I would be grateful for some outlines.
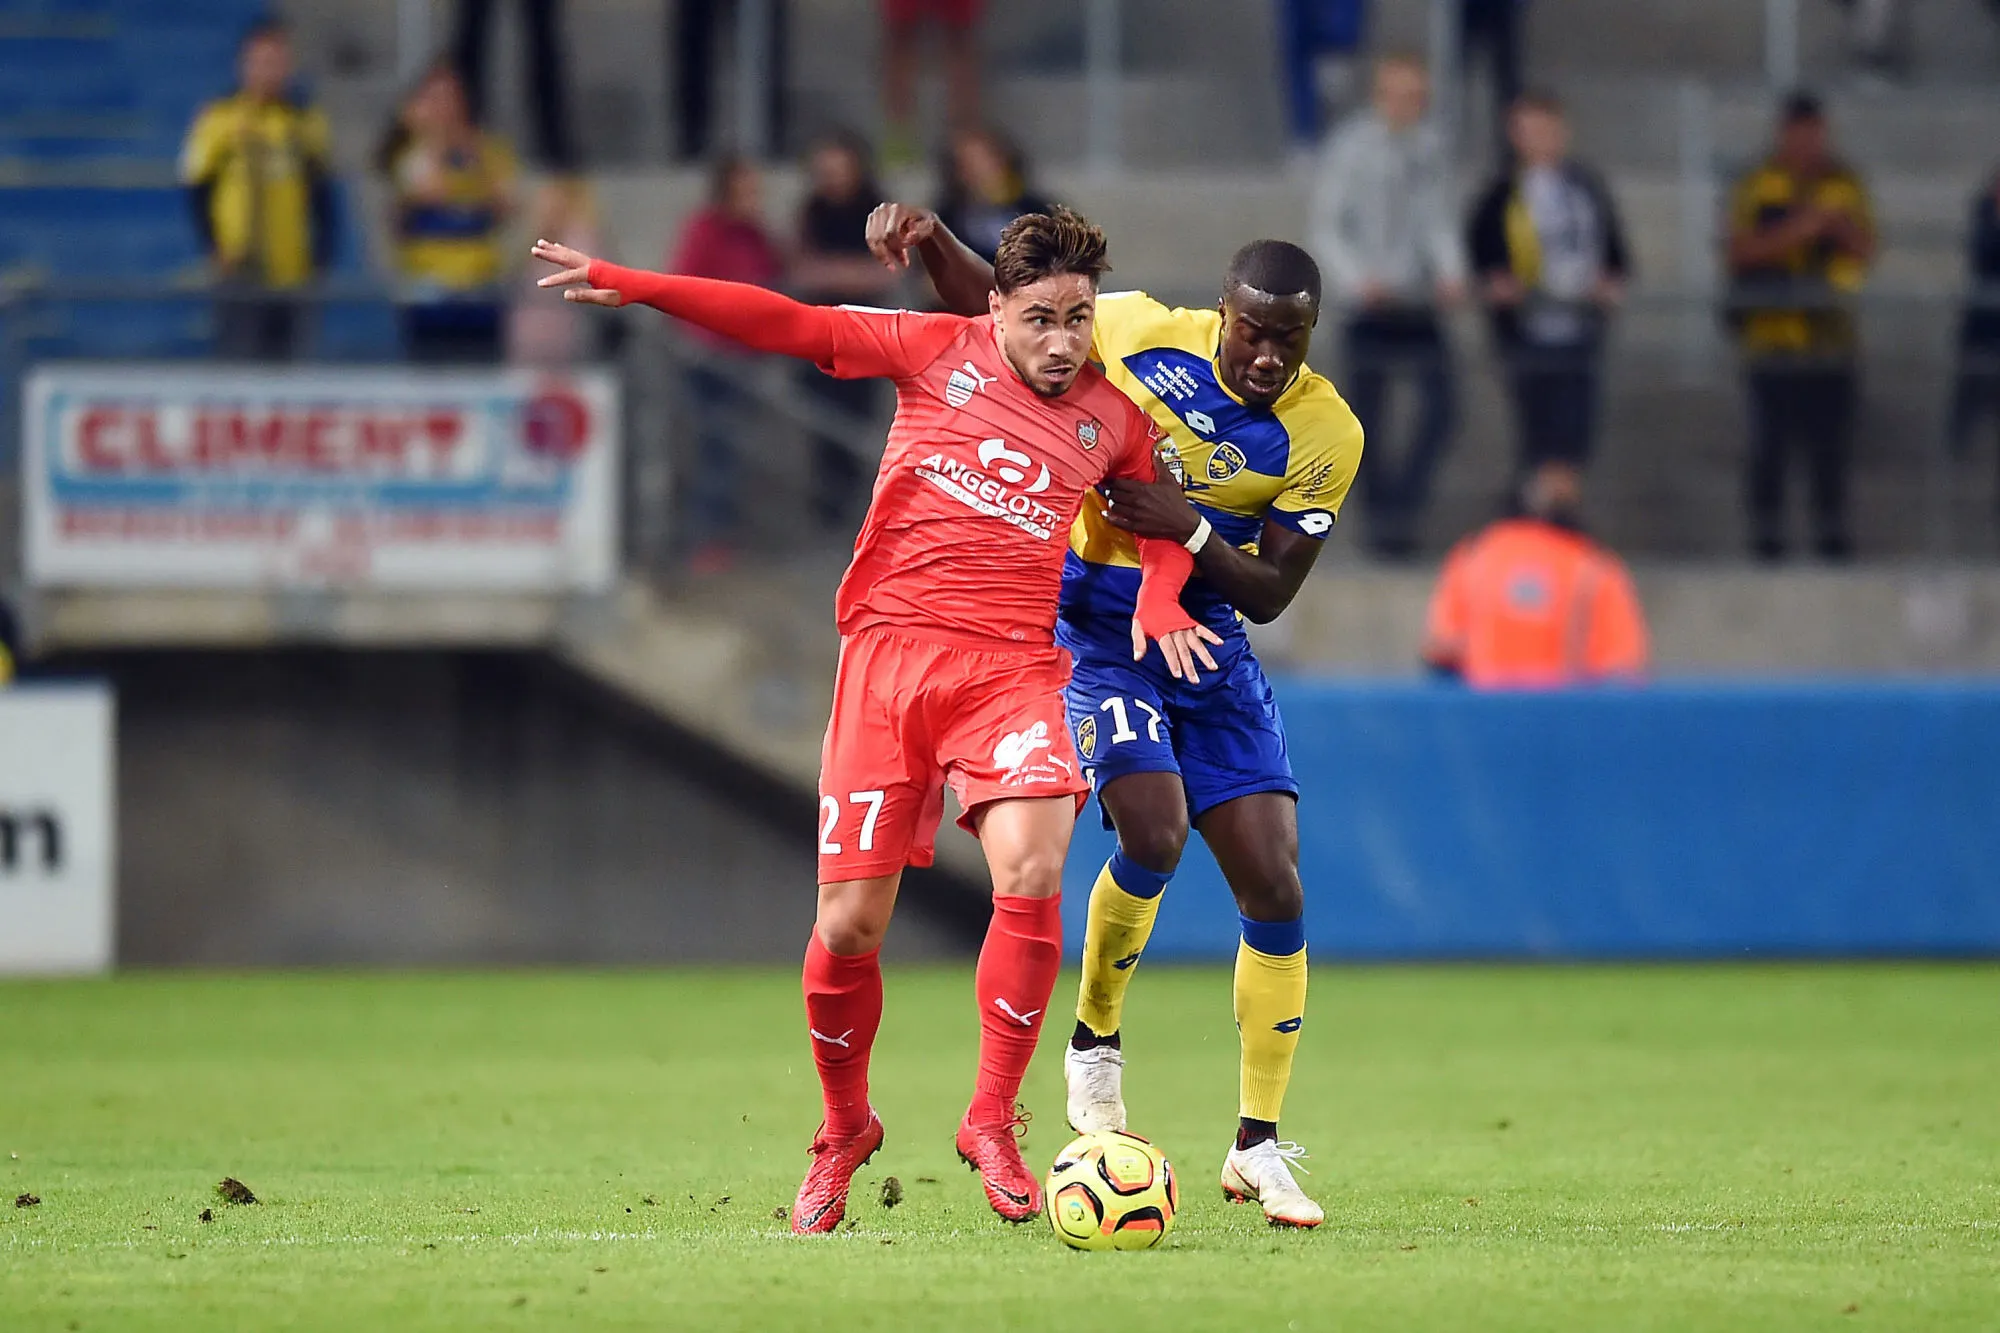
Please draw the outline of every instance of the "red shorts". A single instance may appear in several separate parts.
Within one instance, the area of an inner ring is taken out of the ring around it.
[[[977,26],[982,18],[984,0],[882,0],[882,13],[886,25],[899,28],[918,25],[927,19],[935,19],[941,26],[962,30]]]
[[[1070,674],[1069,655],[1059,647],[975,649],[930,642],[886,629],[869,629],[843,639],[831,715],[823,749],[820,789],[818,878],[821,884],[870,878],[932,863],[946,781],[968,814],[959,823],[975,833],[969,817],[983,805],[1006,798],[1073,797],[1080,808],[1089,793],[1072,747],[1061,691]]]

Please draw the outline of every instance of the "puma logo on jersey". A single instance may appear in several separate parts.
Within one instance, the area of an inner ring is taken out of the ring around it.
[[[1024,1027],[1031,1026],[1034,1018],[1043,1011],[1039,1008],[1023,1014],[1014,1009],[1004,997],[996,997],[993,1004],[1009,1017]]]
[[[813,1040],[847,1049],[851,1049],[849,1040],[855,1029],[851,1028],[836,1037],[824,1034],[815,1029],[809,1027],[809,1032]]]
[[[983,391],[986,386],[994,382],[995,377],[982,376],[972,361],[968,360],[961,367],[951,372],[945,388],[945,397],[948,404],[954,408],[963,408],[976,393]]]

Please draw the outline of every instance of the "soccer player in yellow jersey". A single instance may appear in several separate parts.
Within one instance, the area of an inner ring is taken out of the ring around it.
[[[1093,353],[1112,381],[1168,432],[1177,480],[1110,484],[1102,506],[1087,505],[1072,531],[1057,636],[1076,661],[1066,701],[1077,750],[1119,844],[1091,892],[1075,1032],[1064,1057],[1070,1122],[1079,1131],[1123,1129],[1121,1014],[1124,995],[1151,931],[1160,895],[1177,867],[1191,825],[1202,833],[1235,894],[1242,927],[1233,986],[1242,1050],[1239,1127],[1221,1178],[1229,1198],[1259,1203],[1272,1224],[1312,1228],[1324,1218],[1290,1171],[1303,1149],[1278,1137],[1278,1121],[1304,1016],[1307,977],[1294,784],[1278,709],[1241,621],[1270,622],[1290,603],[1310,571],[1352,482],[1362,447],[1362,427],[1331,384],[1304,364],[1321,297],[1318,268],[1302,248],[1269,239],[1246,245],[1232,260],[1217,309],[1171,309],[1139,292],[1101,295]],[[1221,669],[1190,685],[1131,655],[1129,629],[1139,576],[1135,536],[1181,540],[1196,556],[1198,575],[1183,594],[1185,608],[1224,640],[1214,652]],[[870,248],[887,263],[905,266],[914,250],[951,310],[985,310],[992,270],[925,210],[885,203],[867,224]]]

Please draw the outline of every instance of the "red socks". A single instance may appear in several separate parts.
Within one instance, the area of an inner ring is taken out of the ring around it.
[[[866,1128],[869,1114],[868,1093],[869,1056],[883,1012],[883,990],[878,951],[844,958],[828,952],[814,929],[804,959],[803,988],[812,1049],[823,1092],[825,1135],[836,1138],[856,1135]]]
[[[976,1124],[1012,1120],[1018,1092],[1034,1052],[1061,963],[1060,896],[1048,898],[994,896],[991,922],[977,966],[976,987],[982,1030],[977,1087],[968,1115]]]

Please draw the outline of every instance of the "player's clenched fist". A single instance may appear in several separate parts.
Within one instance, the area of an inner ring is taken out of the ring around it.
[[[890,269],[909,267],[911,250],[935,234],[938,226],[937,216],[931,211],[902,203],[888,202],[879,205],[870,213],[865,230],[865,238],[870,251]]]
[[[591,287],[588,280],[593,258],[571,247],[539,238],[530,250],[533,257],[556,265],[559,271],[539,279],[537,286],[545,288],[563,288],[562,297],[568,301],[617,307],[623,304],[623,297],[615,290]]]

